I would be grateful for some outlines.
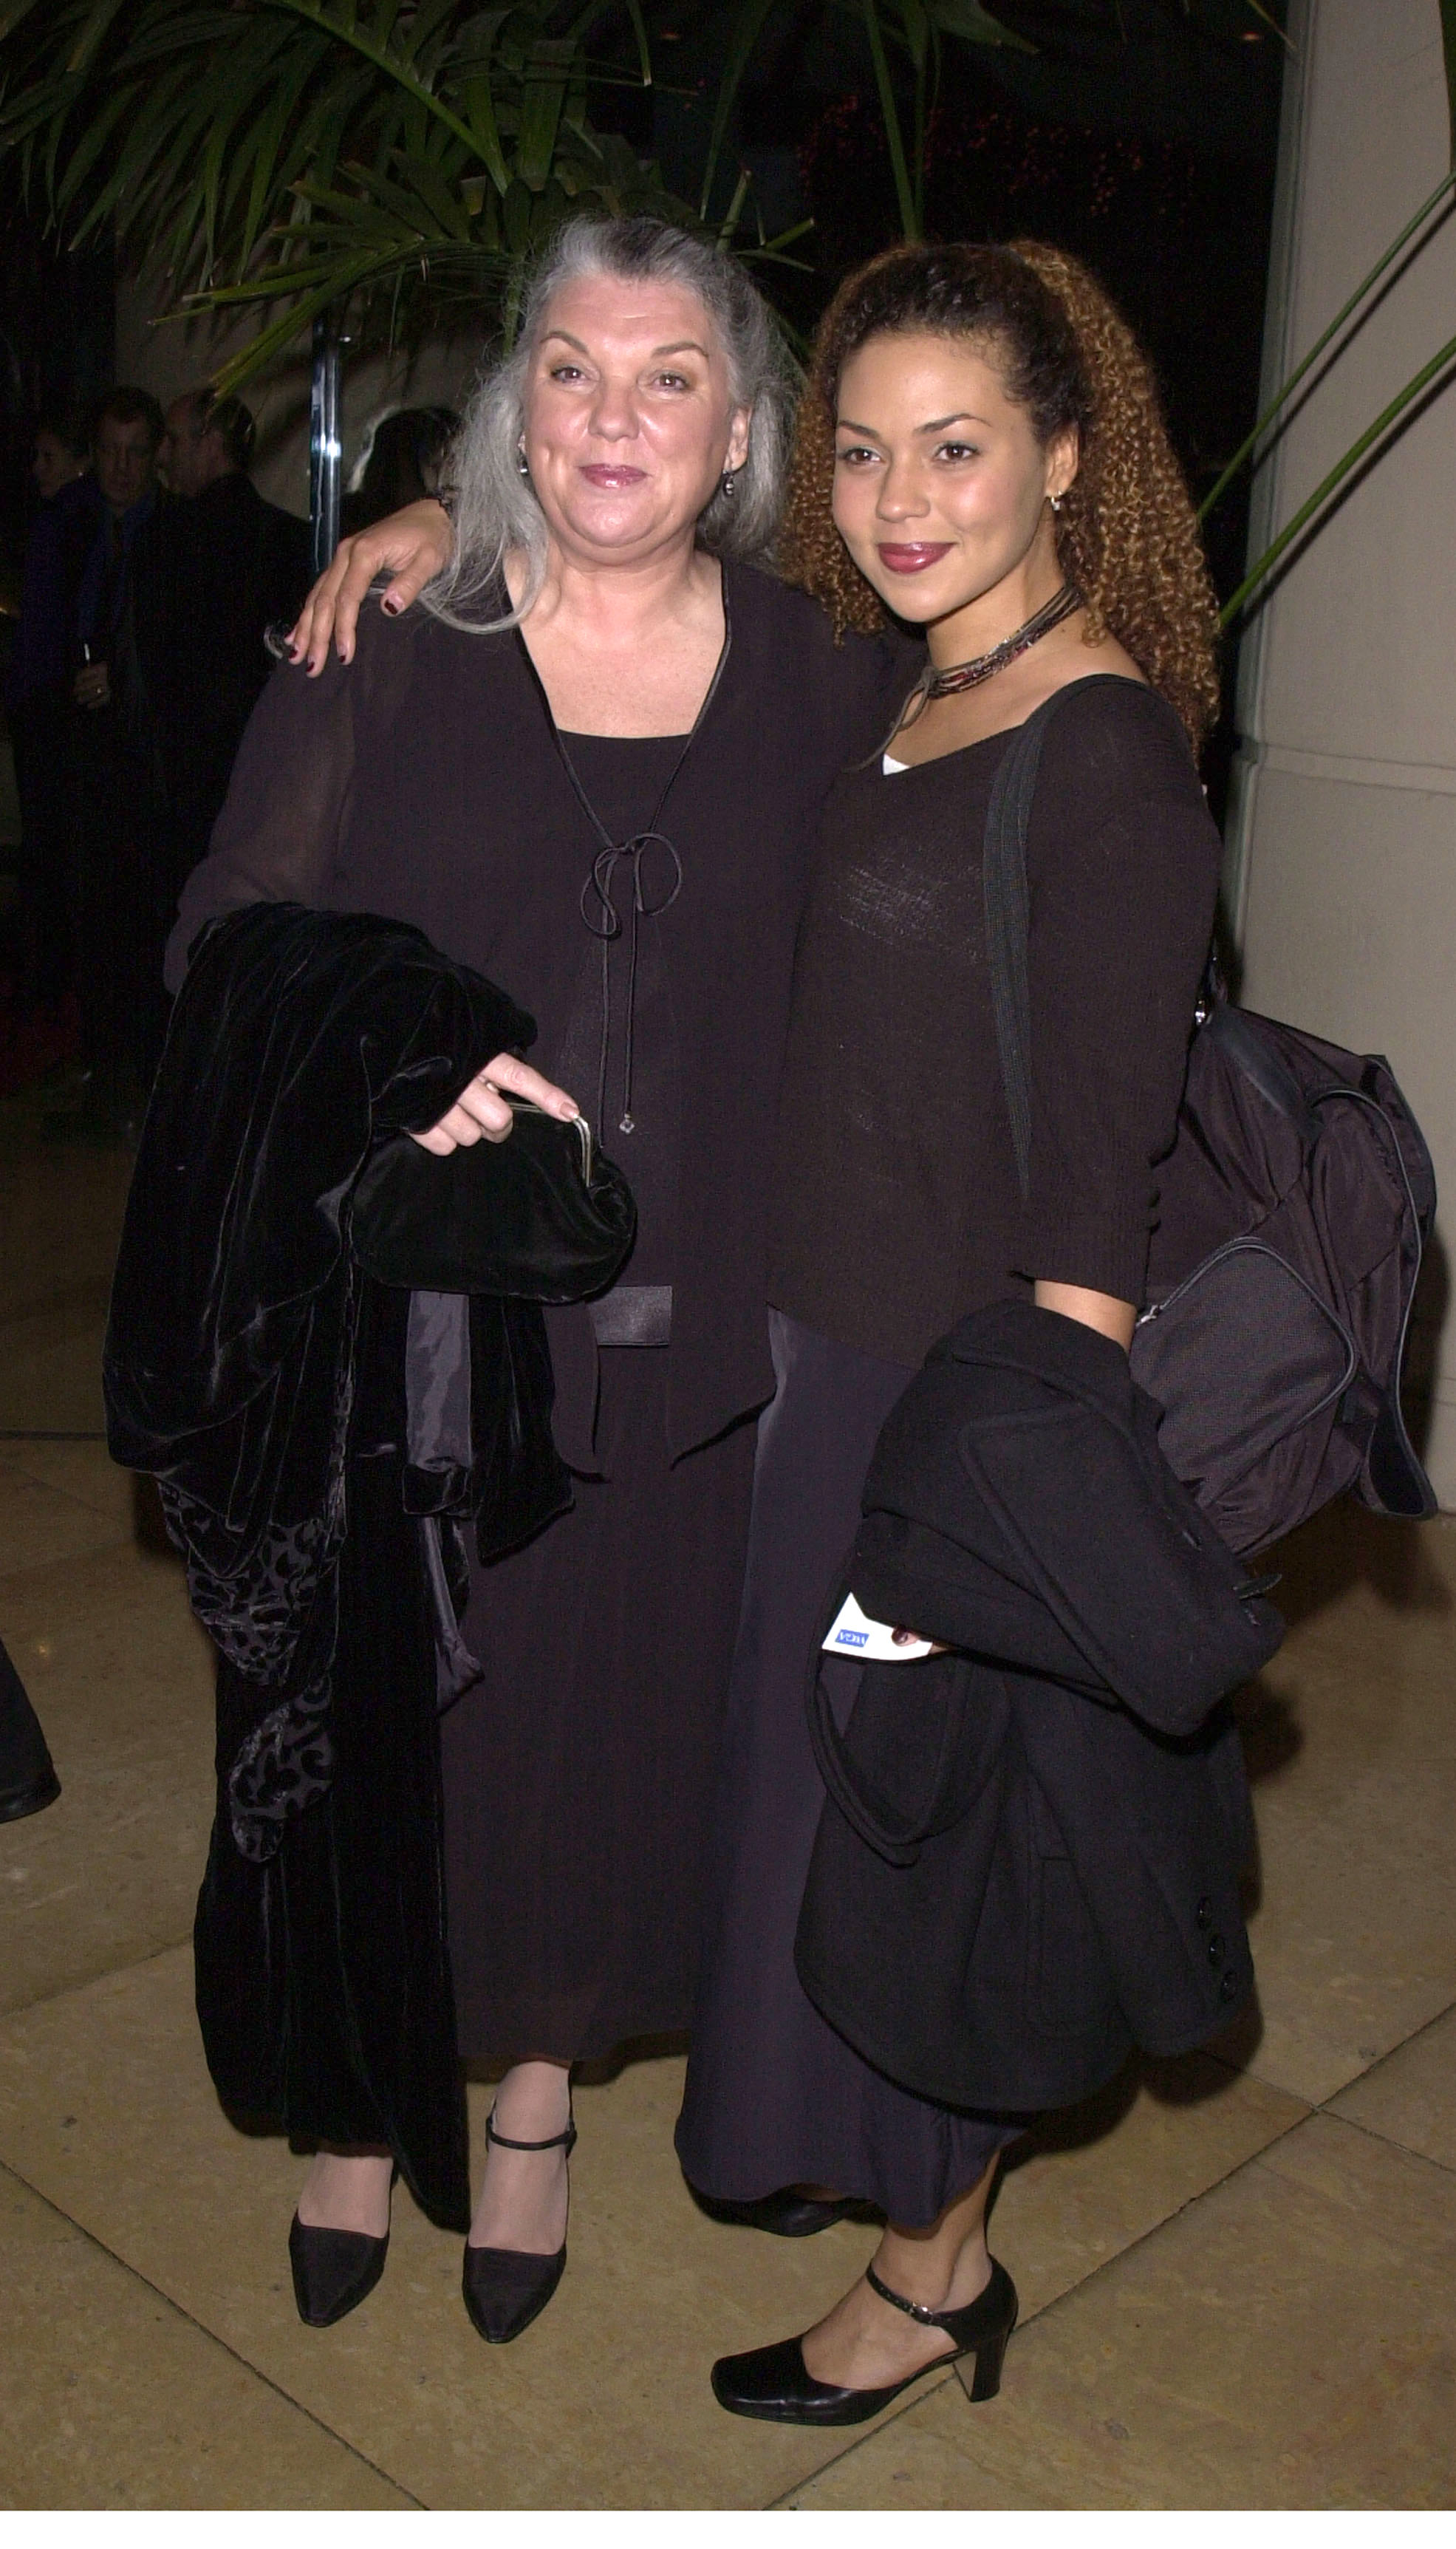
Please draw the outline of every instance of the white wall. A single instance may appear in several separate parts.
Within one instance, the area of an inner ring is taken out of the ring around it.
[[[1373,468],[1285,577],[1245,643],[1240,690],[1241,755],[1230,826],[1228,879],[1247,1003],[1359,1050],[1386,1052],[1430,1141],[1444,1200],[1438,1226],[1447,1263],[1456,1263],[1456,389],[1445,388]],[[1292,368],[1440,177],[1450,155],[1436,0],[1303,0],[1290,14],[1298,58],[1289,72],[1265,367],[1269,383]],[[1253,553],[1456,327],[1456,220],[1446,220],[1305,402],[1256,486]],[[1456,1509],[1456,1316],[1438,1333],[1429,1315],[1414,1360],[1432,1370],[1428,1461],[1443,1505]]]

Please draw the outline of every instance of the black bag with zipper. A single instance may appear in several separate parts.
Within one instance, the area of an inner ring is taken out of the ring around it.
[[[1411,1302],[1436,1204],[1433,1167],[1422,1135],[1384,1057],[1359,1056],[1229,1002],[1213,964],[1195,1017],[1174,1148],[1159,1167],[1159,1216],[1151,1241],[1147,1293],[1130,1351],[1134,1376],[1164,1409],[1159,1448],[1231,1549],[1245,1555],[1270,1545],[1343,1491],[1384,1515],[1427,1517],[1436,1498],[1404,1425],[1400,1389]],[[997,773],[985,827],[984,882],[988,957],[1001,1066],[1021,1191],[1030,1193],[1031,1119],[1027,835],[1043,742],[1055,708],[1083,681],[1051,696],[1016,732]]]

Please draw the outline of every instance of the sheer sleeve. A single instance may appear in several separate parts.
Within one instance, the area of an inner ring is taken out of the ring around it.
[[[1156,1203],[1156,1166],[1173,1141],[1193,1012],[1212,928],[1222,848],[1179,727],[1157,696],[1129,684],[1127,692],[1101,691],[1071,705],[1049,731],[1029,847],[1033,1115],[1031,1198],[1022,1218],[1016,1270],[1026,1276],[1080,1285],[1140,1305]]]
[[[187,879],[166,955],[166,987],[175,993],[185,974],[189,951],[207,921],[258,900],[295,901],[314,908],[327,907],[353,773],[355,720],[370,685],[368,668],[361,660],[346,668],[332,654],[316,681],[286,662],[275,671],[246,727],[207,856]]]

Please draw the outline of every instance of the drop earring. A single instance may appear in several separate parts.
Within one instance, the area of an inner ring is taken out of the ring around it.
[[[720,491],[724,498],[731,500],[735,494],[736,473],[733,469],[723,473],[720,483]]]
[[[1059,515],[1063,500],[1060,494],[1048,496],[1048,501],[1053,514]]]
[[[529,464],[522,441],[518,445],[517,469],[520,476],[524,479],[529,477]]]

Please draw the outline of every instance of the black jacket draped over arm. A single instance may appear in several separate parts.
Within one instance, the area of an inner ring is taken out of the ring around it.
[[[198,2001],[211,2069],[228,2105],[321,2139],[388,2146],[427,2211],[457,2224],[468,2213],[464,2124],[442,1909],[434,1568],[427,1541],[441,1515],[478,1515],[488,1491],[506,1537],[524,1536],[566,1501],[566,1480],[550,1441],[551,1368],[537,1306],[478,1296],[457,1305],[470,1421],[453,1425],[454,1471],[425,1455],[406,1370],[439,1318],[415,1316],[433,1297],[389,1291],[362,1278],[349,1247],[349,1193],[380,1138],[429,1128],[493,1055],[530,1043],[534,1025],[505,995],[399,922],[271,902],[218,920],[195,949],[146,1119],[119,1256],[105,1359],[109,1439],[115,1459],[158,1476],[169,1531],[186,1558],[192,1603],[219,1650],[218,1817],[197,1920]]]
[[[816,1710],[829,1789],[804,1899],[795,1958],[808,1995],[855,2047],[904,2087],[953,2105],[1022,2113],[1073,2103],[1109,2078],[1135,2043],[1155,2055],[1187,2051],[1228,2022],[1253,1982],[1238,1882],[1252,1838],[1241,1752],[1227,1698],[1275,1652],[1283,1625],[1163,1461],[1156,1439],[1160,1409],[1136,1385],[1122,1350],[1081,1323],[1026,1303],[999,1303],[969,1315],[935,1349],[885,1424],[868,1472],[848,1581],[870,1618],[902,1623],[956,1651],[939,1658],[866,1666],[845,1737]]]

